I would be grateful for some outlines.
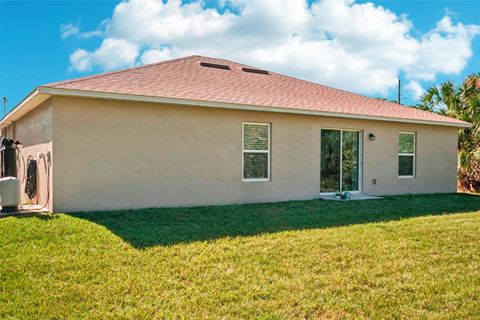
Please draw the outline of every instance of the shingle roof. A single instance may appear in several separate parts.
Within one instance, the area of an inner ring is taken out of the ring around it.
[[[377,117],[390,118],[394,121],[403,120],[420,121],[463,125],[467,123],[459,120],[381,100],[364,96],[272,72],[268,74],[261,74],[242,71],[243,67],[254,68],[227,60],[198,56],[190,56],[181,58],[124,70],[48,84],[43,87],[48,87],[158,97],[195,100],[257,106],[353,115],[360,117]],[[229,70],[201,66],[201,62],[220,64],[230,66]]]

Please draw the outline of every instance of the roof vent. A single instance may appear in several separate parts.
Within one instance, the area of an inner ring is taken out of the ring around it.
[[[265,70],[249,68],[245,67],[242,67],[242,71],[252,73],[263,74],[268,75],[269,73],[269,72]]]
[[[204,62],[200,62],[200,65],[204,67],[215,68],[219,69],[230,70],[230,67],[227,65],[217,64]]]

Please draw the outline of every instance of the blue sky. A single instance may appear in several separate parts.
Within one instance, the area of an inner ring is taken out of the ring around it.
[[[413,104],[421,90],[440,81],[450,79],[458,82],[467,74],[480,71],[480,26],[480,1],[345,1],[310,2],[305,6],[302,0],[286,2],[250,1],[241,0],[227,1],[225,5],[211,0],[202,5],[190,0],[190,7],[173,2],[168,5],[151,0],[132,0],[121,5],[116,1],[6,1],[0,0],[0,96],[7,96],[9,110],[37,85],[166,59],[189,54],[199,54],[227,58],[305,79],[376,97],[396,98],[395,79],[399,73],[404,81],[403,103]]]

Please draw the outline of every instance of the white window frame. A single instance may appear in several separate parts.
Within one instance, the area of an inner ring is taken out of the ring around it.
[[[398,178],[400,179],[404,179],[415,178],[416,176],[416,145],[417,143],[416,132],[399,132],[398,137],[398,149],[399,147],[400,139],[400,135],[403,134],[413,135],[414,136],[413,149],[413,153],[400,153],[400,150],[398,150],[397,163],[397,170]],[[400,175],[399,172],[400,160],[400,156],[413,156],[413,175]]]
[[[242,173],[241,171],[242,176],[242,182],[261,182],[270,181],[271,173],[271,125],[272,124],[268,123],[246,122],[242,122]],[[256,150],[244,149],[245,145],[244,144],[244,133],[245,125],[263,125],[268,127],[268,145],[267,143],[268,149],[266,150]],[[244,153],[267,153],[267,178],[245,178],[244,173]]]

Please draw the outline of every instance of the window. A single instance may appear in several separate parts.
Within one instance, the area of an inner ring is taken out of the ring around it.
[[[243,123],[243,181],[268,181],[270,177],[270,124],[256,123]]]
[[[415,176],[415,163],[416,141],[416,137],[415,133],[404,132],[400,132],[399,135],[398,173],[399,178],[411,178]]]

